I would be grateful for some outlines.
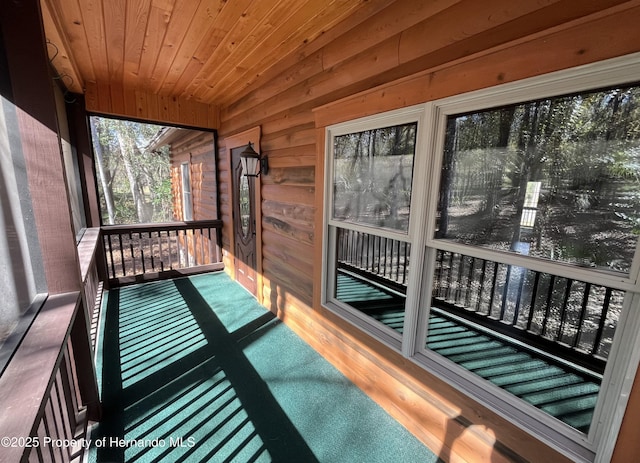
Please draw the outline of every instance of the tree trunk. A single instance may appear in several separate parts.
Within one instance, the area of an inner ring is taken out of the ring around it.
[[[129,183],[139,223],[147,223],[151,221],[152,210],[145,201],[143,189],[134,171],[132,161],[136,154],[140,154],[132,135],[126,122],[120,124],[117,134],[118,141],[125,170]]]
[[[108,222],[110,225],[114,224],[115,218],[115,210],[111,185],[107,178],[107,172],[105,171],[102,145],[100,141],[98,128],[95,121],[94,117],[90,117],[90,127],[92,136],[96,162],[106,205],[108,218]]]

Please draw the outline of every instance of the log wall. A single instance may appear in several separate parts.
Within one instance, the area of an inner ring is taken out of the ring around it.
[[[171,143],[171,171],[174,220],[183,220],[182,201],[181,168],[182,163],[188,162],[190,166],[191,187],[193,207],[193,220],[211,220],[218,219],[216,182],[216,166],[215,143],[213,132],[197,131],[186,131],[184,135]]]
[[[136,89],[113,85],[99,84],[92,82],[87,82],[85,92],[86,111],[95,113],[164,124],[170,124],[200,128],[215,129],[219,124],[219,111],[217,106],[206,104],[183,98],[175,98],[163,95],[149,93]]]
[[[220,111],[220,149],[224,150],[224,139],[254,126],[262,128],[261,151],[269,157],[270,173],[261,178],[262,300],[291,327],[445,460],[486,461],[568,461],[565,457],[384,346],[350,326],[320,305],[324,164],[324,128],[330,124],[639,51],[640,2],[611,1],[589,2],[495,0],[481,3],[474,1],[398,2],[355,27],[338,26],[288,59],[287,65],[264,73],[256,88]],[[230,218],[229,177],[221,164],[221,212]],[[618,443],[624,454],[638,447],[633,438]],[[228,227],[222,244],[231,252]]]

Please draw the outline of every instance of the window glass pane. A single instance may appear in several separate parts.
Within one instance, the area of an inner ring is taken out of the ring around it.
[[[238,196],[240,215],[240,221],[242,233],[245,238],[249,237],[251,212],[250,190],[248,177],[243,174],[240,174],[238,190]]]
[[[622,307],[624,292],[606,287],[496,262],[445,251],[437,251],[428,335],[426,341],[426,347],[586,434],[590,427],[604,370]]]
[[[577,265],[629,273],[640,225],[640,87],[635,86],[540,100],[479,112],[450,116],[447,123],[439,199],[436,237],[467,244],[514,252]]]
[[[366,233],[337,228],[336,233],[337,260],[335,298],[348,304],[365,315],[402,334],[404,327],[405,297],[409,263],[410,247],[408,243]]]
[[[408,228],[412,178],[417,124],[412,123],[337,136],[334,140],[334,186],[333,219],[407,232]]]

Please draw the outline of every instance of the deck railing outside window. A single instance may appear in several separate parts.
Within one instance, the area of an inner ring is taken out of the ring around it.
[[[486,327],[501,334],[523,341],[552,355],[582,366],[600,375],[604,370],[624,297],[624,291],[510,265],[446,251],[437,251],[432,295],[434,305]],[[410,244],[361,232],[338,228],[337,235],[339,265],[379,284],[385,284],[390,288],[403,290],[407,283]]]
[[[337,228],[338,261],[341,265],[346,266],[355,271],[366,272],[367,276],[379,279],[386,284],[406,286],[408,277],[410,247],[409,243],[393,239],[347,229]]]
[[[209,221],[177,222],[158,224],[146,224],[107,226],[102,227],[103,240],[108,278],[112,280],[130,277],[134,279],[139,276],[152,273],[159,273],[182,269],[189,269],[197,267],[219,267],[222,261],[217,231],[222,228],[222,222],[218,220]]]

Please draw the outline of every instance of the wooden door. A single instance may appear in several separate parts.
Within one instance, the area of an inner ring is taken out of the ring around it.
[[[253,294],[257,295],[256,271],[257,267],[256,236],[256,206],[255,195],[256,179],[252,177],[244,177],[239,153],[246,147],[242,146],[231,150],[232,168],[234,243],[234,257],[235,279]]]

